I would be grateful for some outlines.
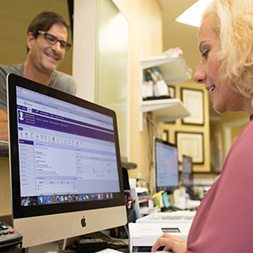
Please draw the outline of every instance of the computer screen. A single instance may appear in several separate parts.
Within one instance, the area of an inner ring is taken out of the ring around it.
[[[127,221],[118,138],[116,116],[114,111],[15,75],[11,74],[7,77],[8,89],[9,130],[13,218],[13,227],[22,234],[24,247],[28,247],[114,227],[124,225]]]
[[[182,155],[182,184],[185,186],[192,186],[193,176],[193,164],[192,157],[186,155]]]
[[[176,145],[169,143],[158,138],[155,138],[155,161],[156,187],[156,191],[164,190],[169,192],[179,185],[179,178],[178,157],[178,150]]]

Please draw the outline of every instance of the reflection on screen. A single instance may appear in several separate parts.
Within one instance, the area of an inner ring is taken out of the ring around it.
[[[183,173],[183,185],[188,186],[192,185],[192,165],[193,167],[192,157],[184,155],[182,157]]]
[[[155,145],[155,153],[156,175],[156,186],[157,190],[170,190],[170,187],[177,186],[178,184],[179,179],[178,164],[178,151],[176,146],[170,144],[157,139],[156,138]]]
[[[115,140],[112,117],[38,93],[31,91],[21,87],[17,87],[17,103],[19,154],[21,206],[42,205],[46,205],[69,202],[100,200],[113,199],[113,194],[120,191],[118,177],[117,158],[115,146]]]

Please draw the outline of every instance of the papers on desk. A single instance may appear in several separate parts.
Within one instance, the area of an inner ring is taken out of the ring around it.
[[[158,210],[156,207],[152,207],[144,206],[145,207],[140,207],[140,216],[139,218],[144,216],[144,217],[150,214],[156,213]]]
[[[195,215],[196,215],[196,211],[192,211],[186,210],[187,211],[183,211],[165,212],[158,212],[148,215],[136,220],[136,223],[181,223],[183,222],[192,223],[192,221]]]
[[[180,209],[185,210],[193,209],[197,209],[201,202],[202,201],[196,200],[188,200],[184,202],[175,203],[174,206]]]

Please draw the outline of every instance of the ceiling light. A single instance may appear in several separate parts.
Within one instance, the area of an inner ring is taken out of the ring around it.
[[[177,22],[193,26],[198,27],[200,26],[202,14],[204,10],[207,6],[212,0],[199,0],[187,9],[179,16],[176,19]]]

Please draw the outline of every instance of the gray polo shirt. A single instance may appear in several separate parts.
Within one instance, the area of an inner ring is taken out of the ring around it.
[[[0,109],[6,111],[7,109],[7,103],[6,84],[6,78],[7,74],[12,73],[21,76],[23,76],[23,64],[19,64],[19,65],[6,66],[0,65]],[[53,88],[57,89],[69,94],[74,95],[76,94],[76,84],[72,76],[69,75],[65,73],[58,71],[54,71],[52,81],[49,86]]]

